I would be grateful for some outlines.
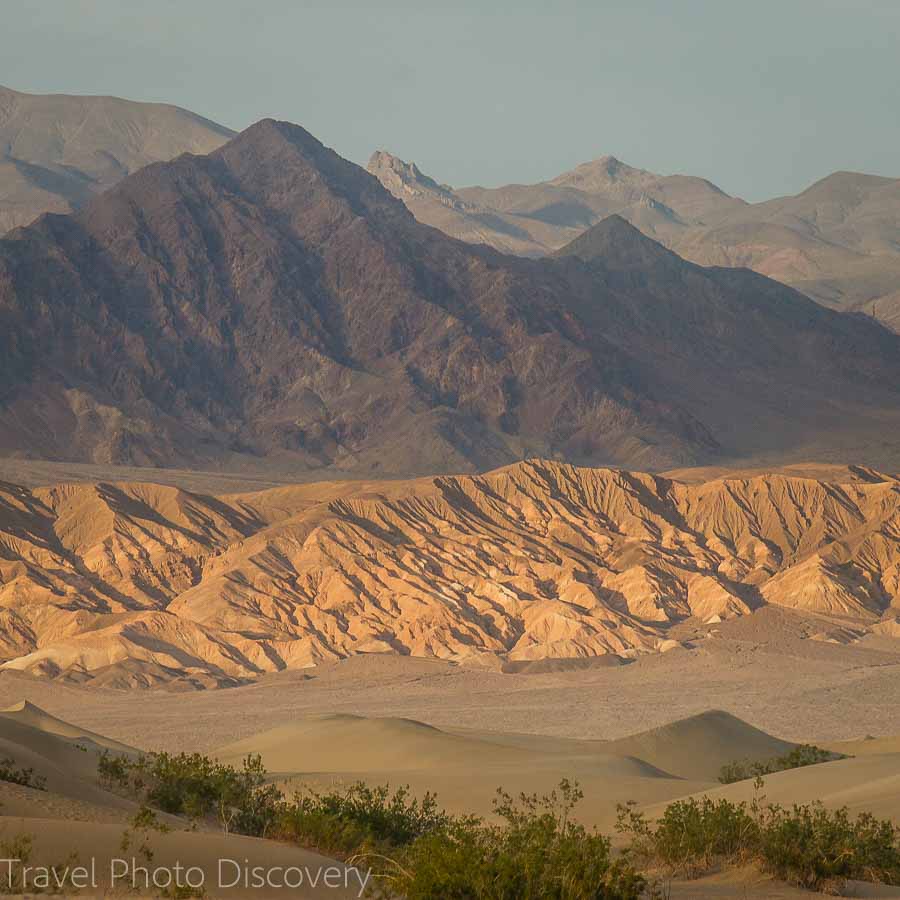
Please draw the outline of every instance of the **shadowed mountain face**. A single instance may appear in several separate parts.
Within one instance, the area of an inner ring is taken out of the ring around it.
[[[742,266],[791,285],[825,305],[838,309],[863,311],[900,332],[900,180],[847,172],[834,173],[797,195],[751,205],[728,195],[704,179],[686,176],[662,176],[630,167],[612,157],[603,157],[543,183],[486,189],[439,187],[413,165],[381,151],[370,160],[369,169],[424,222],[460,239],[534,257],[553,252],[605,217],[616,213],[653,238],[699,265]]]
[[[158,465],[253,462],[270,466],[394,473],[482,469],[532,453],[658,467],[754,453],[814,456],[843,455],[881,466],[896,461],[900,397],[900,339],[867,319],[832,313],[783,286],[746,271],[703,269],[681,260],[615,216],[595,227],[555,259],[527,261],[458,242],[420,224],[374,177],[333,153],[301,128],[266,119],[206,157],[186,156],[142,169],[72,216],[48,216],[0,241],[0,447],[8,454]]]
[[[0,86],[0,233],[30,222],[45,212],[69,212],[132,172],[152,162],[170,159],[184,152],[205,153],[219,146],[235,134],[228,129],[185,110],[170,105],[134,102],[111,97],[24,94]]]

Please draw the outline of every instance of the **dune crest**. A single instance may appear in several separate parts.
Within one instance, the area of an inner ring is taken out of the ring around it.
[[[723,765],[739,760],[765,761],[789,752],[795,745],[774,737],[723,710],[709,710],[702,713],[611,742],[604,748],[609,752],[632,755],[658,766],[663,763],[675,775],[686,778],[715,781]]]

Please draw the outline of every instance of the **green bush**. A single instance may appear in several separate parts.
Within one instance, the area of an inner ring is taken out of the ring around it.
[[[669,805],[660,819],[652,824],[631,805],[620,806],[617,829],[631,839],[625,856],[639,865],[660,866],[685,877],[695,877],[719,863],[744,863],[752,860],[780,879],[813,890],[838,887],[849,878],[900,885],[900,833],[891,822],[863,814],[851,819],[846,809],[831,811],[818,803],[787,808],[762,802],[758,795],[751,804],[706,798],[678,801]],[[763,786],[758,778],[757,789]]]
[[[15,761],[11,758],[7,757],[0,760],[0,781],[16,784],[38,790],[46,791],[46,777],[35,775],[33,768],[15,768]]]
[[[176,815],[197,819],[215,815],[225,832],[233,831],[254,836],[265,836],[281,811],[284,797],[275,786],[269,783],[259,755],[247,755],[240,770],[220,763],[200,754],[180,754],[156,753],[135,758],[102,753],[98,761],[98,773],[102,783],[112,788],[127,790],[158,809]]]
[[[274,831],[280,838],[313,847],[324,852],[348,854],[357,853],[364,848],[391,848],[408,844],[423,835],[446,828],[452,819],[438,807],[435,795],[426,792],[421,801],[411,797],[407,787],[398,788],[392,795],[388,786],[370,787],[361,781],[342,789],[321,793],[313,791],[297,795],[293,802],[282,807]]]
[[[651,863],[658,864],[687,877],[695,877],[722,860],[734,861],[745,858],[758,844],[758,824],[745,804],[735,804],[723,799],[715,800],[704,797],[677,801],[668,805],[662,817],[652,825],[631,804],[619,807],[617,830],[631,837],[630,855],[644,864]]]
[[[718,780],[725,785],[782,771],[848,758],[846,755],[825,750],[813,745],[804,744],[794,747],[788,754],[763,762],[739,761],[729,763],[721,768]]]
[[[109,750],[103,749],[98,756],[98,775],[101,785],[109,789],[126,789],[129,785],[132,768],[132,760],[125,756],[113,756]]]
[[[341,856],[352,864],[375,872],[378,896],[422,900],[437,897],[458,900],[629,900],[655,893],[639,869],[649,865],[693,878],[717,864],[754,862],[781,879],[809,889],[837,886],[850,878],[900,885],[900,830],[867,814],[852,819],[846,810],[830,811],[818,804],[786,808],[764,803],[758,793],[764,782],[757,776],[757,795],[750,804],[706,797],[672,802],[657,821],[651,822],[632,805],[620,806],[617,829],[631,840],[623,856],[613,859],[609,839],[572,821],[571,813],[583,795],[576,785],[564,780],[549,796],[520,795],[516,800],[500,789],[494,805],[495,821],[453,816],[440,809],[432,793],[416,800],[407,788],[371,787],[361,782],[324,793],[308,792],[288,801],[268,779],[259,756],[248,756],[239,770],[198,754],[154,754],[140,758],[101,756],[97,767],[104,784],[131,792],[159,810],[192,817],[216,816],[224,829],[251,835],[275,837]],[[124,838],[150,850],[145,834],[162,829],[150,807],[142,807]],[[798,748],[787,756],[799,765],[816,756],[809,748]]]
[[[376,869],[383,887],[391,894],[414,900],[438,897],[455,900],[638,900],[647,884],[626,860],[612,861],[608,839],[569,820],[570,813],[582,796],[577,787],[564,780],[558,790],[545,797],[522,795],[516,801],[500,790],[494,807],[501,824],[491,826],[473,818],[452,820],[447,826],[424,834],[392,857],[382,857]]]
[[[846,809],[829,811],[820,804],[793,806],[789,811],[773,805],[765,809],[760,836],[760,853],[767,869],[778,877],[812,890],[835,886],[840,888],[847,879],[854,879],[896,885],[900,885],[900,834],[890,821],[876,819],[867,812],[851,819]]]

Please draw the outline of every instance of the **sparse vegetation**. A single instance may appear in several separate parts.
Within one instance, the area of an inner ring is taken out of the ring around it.
[[[282,805],[275,832],[279,837],[328,853],[355,854],[368,850],[384,850],[407,845],[428,834],[446,830],[453,822],[450,816],[438,808],[436,796],[427,792],[421,800],[411,797],[407,788],[401,787],[392,794],[388,786],[371,787],[358,781],[344,789],[320,793],[312,791],[297,795],[292,803]]]
[[[33,849],[33,835],[26,833],[18,833],[9,837],[0,837],[0,855],[4,859],[20,861],[22,865],[27,865],[30,860]],[[4,869],[3,876],[0,880],[0,894],[9,895],[17,895],[22,893],[24,888],[21,872],[21,866],[11,865],[9,872]]]
[[[46,791],[46,778],[35,774],[33,768],[16,768],[16,762],[11,758],[7,757],[0,760],[0,781],[3,781],[16,784],[38,790]]]
[[[24,878],[25,869],[32,861],[34,837],[31,833],[19,832],[9,836],[0,833],[0,858],[4,863],[0,871],[0,895],[27,896],[46,894],[73,896],[80,891],[73,877],[73,871],[78,865],[77,854],[73,853],[63,862],[48,866],[31,873],[31,878]]]
[[[517,800],[500,790],[493,806],[501,824],[491,825],[474,818],[452,820],[449,825],[421,836],[392,856],[382,857],[375,868],[383,894],[417,900],[440,897],[450,900],[520,900],[636,900],[643,895],[648,883],[626,859],[612,860],[609,839],[572,821],[569,815],[582,796],[578,786],[565,781],[547,797],[521,794]],[[370,855],[361,857],[366,866],[373,864]]]
[[[158,753],[132,758],[102,753],[98,761],[98,772],[102,785],[128,792],[160,810],[192,819],[215,817],[226,833],[231,831],[254,836],[265,836],[283,807],[283,795],[274,785],[267,783],[266,772],[258,755],[248,755],[239,770],[199,754],[178,754]]]
[[[168,834],[173,830],[169,825],[160,821],[155,811],[146,805],[142,805],[129,821],[129,825],[123,833],[120,843],[120,849],[123,855],[131,854],[143,864],[148,866],[154,862],[155,852],[151,845],[153,834]],[[205,890],[201,887],[197,888],[184,884],[174,883],[160,890],[159,896],[173,900],[189,900],[189,898],[201,898],[205,896]]]
[[[631,900],[640,896],[647,883],[627,862],[612,860],[608,839],[573,822],[569,815],[582,796],[577,786],[565,781],[547,797],[521,795],[517,800],[499,790],[494,809],[501,824],[491,825],[474,816],[454,817],[439,809],[434,795],[426,794],[421,802],[411,798],[405,787],[391,794],[387,786],[372,788],[360,783],[327,794],[309,793],[286,807],[279,821],[278,836],[327,852],[343,855],[351,864],[374,870],[379,897],[403,896],[407,900],[482,898],[488,900],[555,898],[562,900]]]
[[[519,900],[638,900],[647,883],[627,860],[612,860],[609,839],[572,821],[570,814],[582,796],[578,786],[565,781],[547,797],[521,795],[517,800],[500,790],[494,805],[499,824],[488,824],[476,816],[452,816],[439,807],[434,794],[415,799],[407,788],[371,787],[360,782],[338,791],[301,793],[289,801],[268,782],[259,757],[247,757],[240,771],[197,754],[173,756],[163,753],[134,759],[101,754],[98,771],[104,784],[139,795],[160,810],[194,818],[216,816],[224,829],[285,840],[336,855],[361,868],[371,869],[377,877],[376,895],[417,900],[439,896],[452,900]],[[147,834],[164,829],[149,806],[143,806],[123,836],[122,852],[132,849],[149,862],[153,858]]]
[[[451,900],[628,900],[657,895],[645,872],[663,870],[672,875],[696,877],[718,865],[754,863],[782,880],[813,890],[838,888],[849,878],[900,885],[900,829],[867,813],[853,818],[844,810],[831,811],[818,804],[785,807],[765,802],[762,779],[757,775],[755,797],[750,803],[703,797],[672,802],[657,821],[650,821],[632,804],[620,806],[617,830],[630,841],[624,853],[615,859],[608,838],[575,822],[571,814],[583,796],[577,785],[564,780],[549,796],[521,795],[516,799],[499,789],[494,805],[495,821],[452,815],[440,808],[434,794],[415,799],[407,788],[371,787],[361,782],[326,792],[306,792],[288,800],[268,780],[259,756],[248,756],[239,770],[197,754],[159,754],[133,759],[103,754],[98,765],[103,782],[133,792],[160,810],[193,818],[217,818],[223,830],[281,839],[334,855],[376,875],[375,896],[423,900],[437,896]],[[147,835],[166,829],[148,804],[140,809],[123,837],[123,851],[133,848],[142,858],[153,859]],[[793,762],[814,758],[814,754],[799,747]]]
[[[722,767],[718,780],[724,785],[772,774],[782,771],[848,758],[845,754],[831,752],[810,744],[802,744],[792,749],[789,753],[763,762],[737,761],[729,763]]]
[[[762,780],[757,778],[757,794],[751,803],[692,798],[669,804],[660,820],[652,823],[632,805],[620,806],[617,829],[632,841],[625,855],[637,866],[656,866],[686,877],[696,877],[717,864],[753,862],[782,880],[812,890],[839,889],[848,878],[896,885],[900,884],[900,831],[890,822],[864,813],[852,819],[846,809],[832,811],[817,803],[787,808],[765,802],[760,795]]]
[[[132,850],[146,862],[153,862],[154,854],[148,838],[154,832],[162,834],[172,831],[169,825],[159,822],[155,811],[146,805],[142,805],[129,821],[129,826],[123,833],[120,843],[120,849],[124,855]]]

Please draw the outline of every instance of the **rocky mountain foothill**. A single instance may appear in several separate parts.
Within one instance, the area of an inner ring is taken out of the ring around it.
[[[360,654],[384,653],[435,658],[488,667],[545,659],[603,657],[616,662],[715,640],[718,624],[771,605],[809,616],[811,638],[849,644],[868,635],[900,637],[900,481],[869,469],[834,469],[821,479],[791,473],[721,477],[689,483],[662,476],[534,460],[479,476],[441,476],[410,481],[321,483],[216,497],[148,484],[72,484],[30,489],[5,484],[0,495],[0,593],[3,669],[104,686],[220,685]]]

